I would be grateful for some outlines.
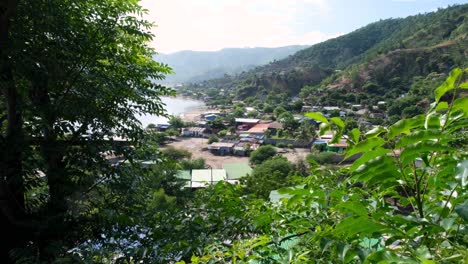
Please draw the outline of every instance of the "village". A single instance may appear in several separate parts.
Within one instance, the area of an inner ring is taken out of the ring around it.
[[[170,148],[180,149],[190,152],[193,159],[204,159],[204,168],[189,169],[181,170],[178,177],[186,181],[185,188],[201,188],[222,180],[238,184],[239,179],[251,173],[252,169],[249,159],[251,153],[266,145],[274,146],[278,154],[288,159],[292,163],[303,162],[317,156],[316,162],[324,164],[339,164],[343,162],[344,152],[348,146],[346,134],[339,142],[332,142],[333,135],[329,132],[320,136],[319,129],[321,122],[306,116],[307,112],[320,112],[327,117],[339,117],[346,121],[346,132],[354,128],[370,130],[375,127],[372,123],[368,122],[368,117],[375,118],[386,118],[385,114],[381,110],[386,102],[379,102],[372,112],[360,105],[351,105],[347,108],[341,108],[333,106],[317,106],[299,105],[302,107],[293,106],[296,101],[292,100],[290,107],[279,106],[268,113],[242,101],[233,101],[231,107],[219,106],[202,107],[179,117],[172,116],[167,123],[150,125],[146,130],[169,136],[161,149]],[[204,98],[208,103],[212,98]],[[347,162],[355,160],[351,158]]]

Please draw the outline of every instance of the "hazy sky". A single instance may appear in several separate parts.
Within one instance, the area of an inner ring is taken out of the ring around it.
[[[437,8],[458,3],[467,3],[468,0],[298,0],[142,0],[141,4],[150,12],[146,18],[154,22],[158,25],[153,31],[156,36],[152,44],[156,51],[162,53],[170,53],[182,50],[211,51],[229,47],[274,47],[299,44],[306,45],[317,43],[352,31],[365,25],[380,19],[401,17],[438,10]]]

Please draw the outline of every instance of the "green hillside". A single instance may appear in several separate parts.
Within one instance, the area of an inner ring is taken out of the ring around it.
[[[339,105],[346,103],[360,103],[369,105],[379,100],[395,99],[409,92],[424,94],[430,97],[430,92],[452,68],[466,64],[468,55],[468,4],[448,7],[434,12],[402,18],[382,20],[368,25],[343,36],[312,46],[286,58],[235,76],[230,76],[190,85],[189,88],[207,88],[224,89],[239,99],[254,97],[262,100],[282,96],[294,96],[301,95],[306,103]],[[421,85],[425,86],[423,91],[414,91],[420,89]]]
[[[308,46],[294,45],[296,46],[289,46],[273,48],[264,48],[260,47],[254,48],[228,48],[217,51],[184,51],[168,54],[158,54],[154,56],[155,60],[165,63],[171,66],[175,73],[167,76],[164,82],[170,84],[199,81],[222,77],[226,74],[236,74],[270,62],[271,61],[282,59]]]

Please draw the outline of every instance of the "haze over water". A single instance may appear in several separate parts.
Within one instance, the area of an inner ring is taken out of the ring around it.
[[[175,97],[161,97],[162,102],[166,105],[162,107],[164,108],[168,114],[176,116],[189,112],[194,109],[205,105],[204,102],[187,98]],[[144,115],[139,118],[142,123],[143,127],[147,127],[146,126],[151,123],[156,124],[164,124],[168,123],[168,119],[164,117],[160,116],[150,115]]]

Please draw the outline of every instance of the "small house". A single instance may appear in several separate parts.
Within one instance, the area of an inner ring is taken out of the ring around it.
[[[213,121],[220,115],[216,114],[208,114],[204,116],[204,120],[207,121]]]
[[[260,119],[241,118],[236,118],[235,121],[237,129],[243,131],[248,130],[260,122]]]
[[[198,127],[190,127],[188,128],[183,128],[182,131],[182,136],[189,137],[201,137],[205,136],[206,128]]]
[[[227,155],[232,153],[235,145],[234,143],[216,142],[209,145],[208,146],[208,150],[214,154],[219,155]]]

